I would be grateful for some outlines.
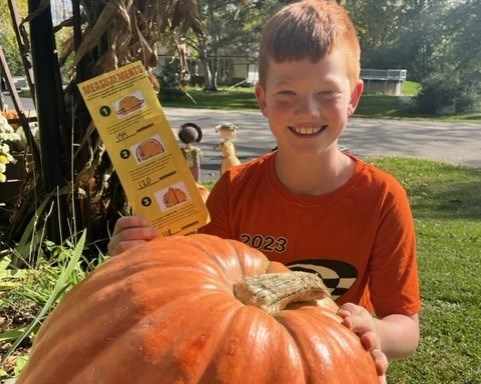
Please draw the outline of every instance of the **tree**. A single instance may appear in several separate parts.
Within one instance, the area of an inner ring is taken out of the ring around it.
[[[481,54],[481,23],[480,19],[481,0],[439,0],[435,2],[426,0],[347,0],[342,2],[350,13],[357,27],[360,38],[362,50],[361,65],[365,68],[400,68],[407,69],[409,79],[421,81],[424,88],[421,98],[426,100],[418,105],[423,105],[426,112],[432,113],[447,106],[454,107],[457,112],[474,110],[479,103],[479,90]],[[437,88],[439,93],[435,95]]]
[[[290,1],[272,0],[245,0],[241,1],[225,0],[203,0],[199,5],[199,13],[205,27],[206,35],[187,39],[188,45],[194,49],[194,54],[200,62],[206,75],[204,83],[204,89],[213,91],[217,90],[217,78],[219,71],[219,58],[223,56],[239,56],[256,58],[261,29],[266,19]]]
[[[15,75],[21,75],[24,73],[23,66],[18,46],[12,24],[12,18],[9,9],[8,0],[0,0],[0,43],[4,51],[9,68],[11,73]],[[26,1],[19,1],[17,6],[21,15],[26,15],[27,11],[27,5]]]
[[[448,9],[439,22],[443,27],[437,39],[437,44],[433,45],[432,50],[426,58],[429,62],[428,69],[422,79],[422,91],[418,99],[418,106],[423,113],[439,113],[445,109],[459,113],[471,113],[481,110],[481,48],[479,44],[481,37],[481,0],[468,0],[463,2],[459,2],[453,7]]]
[[[481,0],[468,0],[451,9],[447,16],[449,45],[450,47],[450,60],[457,60],[457,66],[458,70],[480,73],[481,69]]]

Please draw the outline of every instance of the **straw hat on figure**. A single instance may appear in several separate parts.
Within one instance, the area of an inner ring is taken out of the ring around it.
[[[184,123],[181,127],[178,133],[178,137],[181,142],[185,144],[181,149],[188,166],[196,182],[201,179],[201,161],[202,153],[201,149],[192,144],[199,143],[202,138],[202,132],[199,126],[193,123]]]
[[[221,144],[215,146],[215,148],[221,147],[222,151],[222,155],[221,174],[222,174],[229,169],[234,166],[241,164],[235,153],[235,149],[234,142],[236,138],[236,132],[238,128],[232,123],[220,123],[215,129],[216,132],[219,133],[223,140]]]

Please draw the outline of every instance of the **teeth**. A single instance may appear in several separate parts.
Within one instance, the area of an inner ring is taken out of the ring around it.
[[[297,133],[303,135],[308,135],[317,133],[321,131],[322,127],[316,127],[304,128],[290,127]]]

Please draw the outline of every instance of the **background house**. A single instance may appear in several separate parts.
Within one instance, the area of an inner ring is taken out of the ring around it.
[[[360,77],[364,82],[364,94],[376,94],[396,96],[402,95],[402,87],[407,75],[407,70],[401,69],[361,69]]]
[[[211,68],[217,59],[217,84],[221,86],[252,86],[258,81],[258,67],[256,58],[245,56],[221,56],[217,58],[209,58]],[[361,69],[360,77],[364,82],[364,94],[376,94],[398,96],[402,95],[402,88],[407,75],[407,70],[403,69]],[[203,66],[199,64],[198,59],[189,58],[186,54],[185,62],[189,69],[188,75],[182,77],[182,81],[190,85],[197,86],[203,86],[205,75]],[[165,49],[161,49],[159,56],[158,54],[159,62],[157,69],[153,72],[158,76],[168,68],[172,71],[180,74],[180,63],[178,55],[174,56],[167,53]]]
[[[246,56],[222,56],[217,59],[217,84],[221,86],[251,86],[255,84],[258,78],[258,74],[257,59]],[[202,86],[204,82],[205,75],[203,66],[199,63],[198,59],[188,58],[187,56],[186,63],[189,69],[190,77],[184,80],[189,84],[195,86],[195,85]],[[158,76],[167,68],[171,68],[180,73],[180,62],[177,56],[170,55],[164,52],[158,55],[159,63],[154,73]],[[210,58],[210,65],[212,66],[215,60],[214,58]]]

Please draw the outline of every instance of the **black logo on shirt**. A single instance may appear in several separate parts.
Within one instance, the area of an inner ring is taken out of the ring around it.
[[[309,260],[300,260],[287,265],[291,270],[308,272],[313,273],[317,273],[322,279],[329,290],[334,300],[338,298],[348,291],[355,283],[358,275],[355,267],[342,261],[325,259],[311,259]]]

